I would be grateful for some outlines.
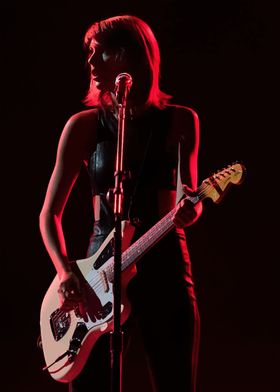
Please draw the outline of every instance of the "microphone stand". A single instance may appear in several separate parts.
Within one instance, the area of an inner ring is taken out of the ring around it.
[[[116,160],[115,170],[114,207],[115,224],[114,241],[114,270],[113,293],[114,300],[113,303],[113,330],[111,333],[110,347],[111,355],[111,392],[121,392],[122,388],[122,363],[123,341],[123,333],[121,329],[121,283],[122,239],[122,217],[123,189],[122,182],[125,175],[123,169],[124,141],[125,131],[126,104],[127,90],[125,87],[125,91],[118,103],[118,134]]]

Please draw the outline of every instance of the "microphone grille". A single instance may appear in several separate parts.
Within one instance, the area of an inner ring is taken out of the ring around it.
[[[126,85],[131,86],[132,84],[132,78],[130,74],[128,73],[122,72],[124,73],[120,73],[116,78],[115,83],[117,86],[123,81]]]

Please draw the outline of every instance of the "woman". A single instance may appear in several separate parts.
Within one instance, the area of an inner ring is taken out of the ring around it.
[[[88,248],[87,256],[93,255],[114,227],[114,216],[112,204],[107,196],[114,187],[114,177],[118,120],[118,109],[115,86],[117,76],[121,73],[126,73],[132,77],[132,84],[127,98],[124,167],[129,174],[124,182],[123,218],[129,220],[136,227],[132,242],[140,237],[175,206],[182,194],[194,191],[197,186],[197,164],[199,141],[199,122],[196,113],[189,108],[169,103],[171,97],[159,89],[160,55],[157,41],[149,26],[137,17],[125,15],[110,18],[93,24],[86,33],[84,43],[87,51],[90,74],[90,84],[85,103],[89,108],[71,116],[64,127],[58,146],[56,163],[49,183],[40,217],[40,228],[43,240],[58,274],[60,284],[59,295],[63,311],[79,307],[80,315],[86,317],[87,301],[84,288],[68,258],[62,224],[62,215],[70,193],[82,166],[86,165],[92,190],[94,217],[94,225]],[[195,384],[199,334],[199,318],[184,228],[194,223],[202,213],[202,202],[195,204],[185,198],[178,204],[174,219],[175,227],[137,262],[137,274],[131,281],[127,291],[132,307],[131,315],[123,327],[125,340],[124,355],[132,349],[133,335],[138,330],[137,341],[144,347],[146,365],[149,373],[151,390],[158,392],[173,390],[185,392],[195,390]],[[80,373],[69,386],[69,390],[81,392],[93,390],[103,392],[110,391],[110,363],[108,335],[104,334],[93,348],[86,364]],[[123,384],[126,389],[132,377],[124,365]],[[137,379],[132,391],[137,391]],[[129,372],[134,368],[128,364]]]

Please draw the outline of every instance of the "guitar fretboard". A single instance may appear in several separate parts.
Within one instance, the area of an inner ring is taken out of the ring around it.
[[[171,230],[175,226],[172,220],[175,214],[176,207],[166,215],[155,225],[150,229],[140,238],[136,241],[123,253],[122,258],[122,270],[126,269],[130,265],[134,262],[136,262],[155,244]]]
[[[141,237],[130,246],[127,250],[123,252],[122,257],[122,264],[121,269],[123,271],[133,263],[135,263],[150,249],[174,227],[173,218],[175,214],[177,206],[166,215],[158,222],[153,226]],[[106,270],[107,278],[111,281],[113,281],[113,262]],[[202,198],[198,196],[188,198],[195,204]]]

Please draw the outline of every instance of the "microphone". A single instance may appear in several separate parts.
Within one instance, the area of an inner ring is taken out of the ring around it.
[[[115,91],[116,99],[119,105],[125,106],[126,104],[127,96],[129,92],[132,85],[132,78],[130,74],[126,73],[121,73],[116,77],[115,84]]]

